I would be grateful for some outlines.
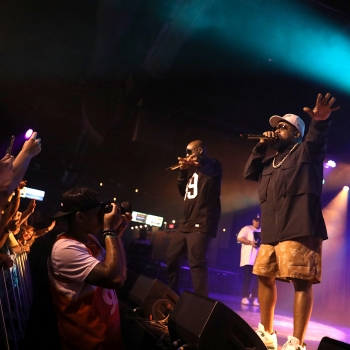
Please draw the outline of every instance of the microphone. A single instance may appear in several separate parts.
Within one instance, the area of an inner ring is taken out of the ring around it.
[[[168,170],[173,170],[177,169],[181,167],[181,164],[178,164],[171,166],[165,169]]]
[[[240,136],[245,139],[270,139],[272,138],[263,135],[259,135],[247,134],[241,134]],[[276,136],[275,138],[277,138]]]

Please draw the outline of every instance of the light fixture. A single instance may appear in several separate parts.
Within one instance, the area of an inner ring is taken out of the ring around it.
[[[324,163],[324,168],[334,168],[336,167],[336,163],[332,160],[328,160],[328,161]]]

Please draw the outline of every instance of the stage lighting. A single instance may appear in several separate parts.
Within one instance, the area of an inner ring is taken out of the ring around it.
[[[345,191],[349,191],[349,186],[344,186],[343,189]]]
[[[25,139],[29,139],[33,133],[33,129],[28,129],[25,134]]]
[[[330,160],[328,161],[325,163],[324,162],[324,167],[327,168],[334,168],[336,167],[336,163],[334,161]]]

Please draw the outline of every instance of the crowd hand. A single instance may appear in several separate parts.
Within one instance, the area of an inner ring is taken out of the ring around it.
[[[29,156],[32,157],[36,156],[41,150],[41,139],[39,138],[37,138],[37,132],[33,132],[33,133],[30,138],[26,141],[24,143],[21,152],[23,152]]]
[[[54,221],[47,227],[47,231],[45,232],[48,232],[52,230],[55,226],[56,225],[56,221]]]
[[[0,253],[0,267],[5,268],[3,269],[8,269],[12,267],[13,265],[13,260],[6,254],[4,254]]]
[[[25,252],[29,253],[30,251],[30,246],[25,244],[21,244],[21,252]]]
[[[13,175],[13,164],[14,158],[12,155],[8,154],[6,154],[0,161],[0,184],[3,185],[11,180]]]
[[[331,94],[327,93],[323,98],[321,93],[319,93],[316,100],[316,104],[314,108],[312,110],[308,107],[304,107],[303,110],[307,113],[308,113],[311,118],[315,120],[326,120],[332,112],[337,110],[341,107],[340,106],[332,107],[332,106],[336,99],[333,96],[331,99]]]
[[[24,188],[27,184],[27,180],[22,180],[18,186],[19,191],[20,190]]]
[[[29,203],[26,211],[28,211],[28,213],[32,214],[34,212],[36,205],[36,200],[34,199],[32,199]]]

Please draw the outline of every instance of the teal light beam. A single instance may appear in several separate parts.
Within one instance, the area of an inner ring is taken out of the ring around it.
[[[302,76],[328,83],[344,90],[350,93],[350,34],[343,31],[341,27],[315,12],[311,8],[297,1],[283,0],[221,0],[214,3],[197,21],[196,25],[197,31],[212,29],[218,39],[227,49],[229,53],[244,52],[247,56],[247,65],[252,64],[258,60],[269,61],[283,70]],[[180,22],[185,26],[188,20],[185,12]],[[198,6],[199,1],[192,1],[193,6]],[[192,12],[189,8],[189,17],[192,17]]]

